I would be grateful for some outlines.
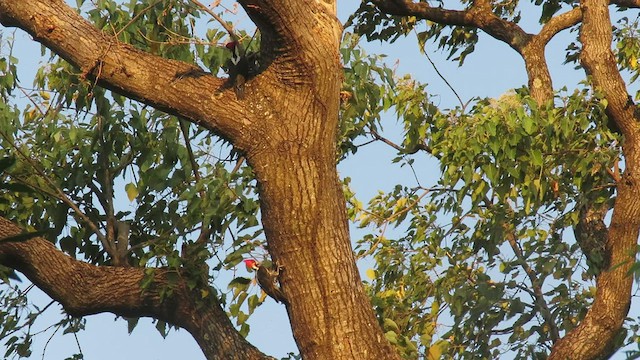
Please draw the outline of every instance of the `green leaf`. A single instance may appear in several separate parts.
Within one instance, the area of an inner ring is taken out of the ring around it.
[[[543,156],[541,151],[539,150],[541,149],[531,149],[530,152],[531,160],[533,165],[536,166],[542,166],[543,164]]]
[[[398,326],[392,319],[386,318],[385,317],[383,324],[383,328],[387,330],[393,331],[397,333],[401,332]]]
[[[167,330],[167,326],[166,322],[158,320],[157,319],[155,326],[156,329],[160,334],[165,339],[168,333]]]
[[[129,317],[125,318],[127,322],[127,325],[128,333],[131,334],[137,325],[139,320],[139,318],[127,318]]]
[[[385,338],[392,344],[394,345],[397,344],[398,340],[398,336],[396,332],[392,331],[387,331],[385,334]]]
[[[131,183],[129,183],[125,185],[125,190],[127,194],[127,196],[130,202],[132,202],[138,197],[139,193],[137,188],[135,184]]]
[[[366,275],[370,280],[374,280],[376,277],[375,271],[372,269],[367,269],[366,271]]]
[[[250,284],[252,280],[248,278],[242,277],[237,277],[230,281],[230,282],[228,286],[230,288],[237,288],[235,287],[245,288]]]
[[[431,346],[430,345],[427,359],[430,360],[437,360],[441,358],[443,353],[444,353],[449,346],[449,343],[445,340],[440,340]]]
[[[533,119],[529,117],[524,117],[522,120],[522,125],[525,132],[529,135],[533,135],[536,131],[535,123]]]
[[[0,158],[0,174],[2,173],[12,166],[16,163],[16,159],[13,157],[4,157]]]
[[[34,193],[34,190],[28,186],[18,183],[0,183],[0,189],[5,189],[9,191],[27,193]]]

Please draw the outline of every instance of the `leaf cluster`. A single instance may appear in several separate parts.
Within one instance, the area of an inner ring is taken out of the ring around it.
[[[227,274],[248,254],[262,247],[261,230],[258,226],[259,213],[254,176],[243,157],[224,141],[217,141],[205,130],[191,126],[183,120],[148,107],[102,88],[84,77],[80,70],[51,54],[47,64],[37,71],[32,88],[26,88],[14,77],[12,81],[0,81],[0,158],[12,159],[12,167],[4,166],[0,176],[0,215],[11,219],[27,229],[51,229],[46,237],[71,256],[98,265],[113,265],[116,228],[117,222],[127,222],[131,229],[124,256],[126,266],[147,267],[146,276],[141,285],[145,289],[154,279],[154,266],[175,269],[160,294],[169,297],[178,281],[184,281],[199,294],[203,303],[213,296],[227,305],[244,333],[248,333],[247,316],[237,310],[246,297],[248,288],[241,291],[226,290]],[[217,44],[227,33],[214,28],[207,30],[202,40],[198,38],[201,10],[191,5],[173,1],[133,1],[127,2],[97,1],[86,13],[89,19],[105,32],[125,42],[162,56],[201,65],[216,73],[230,54]],[[0,52],[0,71],[14,74],[18,59]],[[19,85],[28,98],[25,103],[9,95]],[[157,322],[157,329],[165,336],[168,330],[167,323]],[[258,303],[254,294],[250,299],[250,314]],[[138,319],[128,319],[131,332]]]
[[[405,144],[424,143],[439,163],[441,176],[431,188],[398,186],[388,193],[378,193],[366,207],[351,198],[351,214],[360,224],[374,232],[360,239],[357,254],[361,257],[372,256],[375,264],[369,289],[382,325],[407,358],[441,349],[441,341],[446,341],[444,358],[495,358],[508,351],[515,351],[518,358],[539,358],[549,351],[554,332],[570,330],[584,314],[594,292],[582,281],[590,278],[579,248],[566,231],[577,223],[576,205],[585,201],[601,203],[613,200],[615,186],[610,174],[618,161],[620,152],[618,135],[609,130],[604,110],[606,103],[597,95],[584,90],[558,95],[554,103],[539,106],[524,90],[516,90],[496,99],[480,99],[467,111],[461,108],[424,112],[422,105],[408,102],[396,104],[405,129]],[[406,160],[406,152],[398,155]]]

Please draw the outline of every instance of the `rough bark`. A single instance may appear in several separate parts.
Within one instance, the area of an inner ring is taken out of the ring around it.
[[[288,311],[297,345],[305,359],[394,359],[398,356],[383,335],[361,283],[350,244],[344,200],[336,171],[335,148],[342,69],[339,57],[341,26],[335,15],[335,1],[301,2],[293,0],[264,1],[258,0],[239,1],[261,31],[261,58],[266,66],[260,74],[246,83],[244,100],[237,100],[233,91],[223,87],[224,81],[184,63],[159,58],[135,49],[99,32],[60,0],[43,1],[31,0],[20,1],[0,0],[0,24],[20,27],[103,86],[199,124],[230,140],[238,150],[243,151],[256,173],[260,195],[262,219],[271,255],[284,269],[281,282],[289,301]],[[56,277],[43,279],[38,285],[46,288],[65,279]],[[194,327],[205,332],[205,336],[222,336],[219,328],[207,333],[205,323]],[[64,303],[68,294],[61,291],[56,299]],[[180,76],[195,71],[199,76]]]
[[[612,37],[608,6],[612,4],[628,7],[638,7],[640,3],[634,0],[582,0],[580,6],[551,18],[536,35],[527,34],[516,25],[494,16],[484,0],[475,1],[469,9],[463,11],[432,8],[428,3],[414,3],[408,0],[377,1],[371,0],[383,12],[396,15],[413,16],[443,24],[475,27],[508,44],[523,56],[532,96],[539,104],[552,99],[553,91],[551,80],[544,55],[545,46],[558,32],[582,22],[580,39],[583,46],[581,62],[596,89],[602,92],[608,102],[607,115],[621,129],[624,136],[623,148],[625,163],[625,172],[617,187],[617,195],[611,223],[607,236],[608,268],[597,280],[597,294],[593,305],[580,325],[555,344],[548,359],[596,359],[607,355],[614,349],[613,344],[630,307],[632,279],[628,272],[635,259],[635,252],[640,226],[640,176],[639,172],[640,161],[637,107],[630,98],[623,80],[620,75],[611,47]]]
[[[528,77],[528,85],[532,96],[540,105],[553,99],[553,86],[544,52],[546,46],[553,37],[562,31],[578,24],[582,19],[582,10],[578,7],[552,17],[542,28],[538,34],[530,34],[526,32],[516,23],[500,18],[493,13],[490,0],[475,0],[467,10],[451,10],[438,7],[433,7],[427,2],[416,3],[410,0],[371,0],[382,12],[393,15],[411,16],[445,25],[474,27],[482,30],[496,39],[505,43],[510,46],[522,56]],[[634,8],[640,7],[640,0],[613,0],[606,3],[625,7]]]
[[[414,16],[418,18],[452,26],[465,26],[474,27],[482,30],[494,38],[507,44],[520,54],[524,60],[528,78],[528,83],[531,95],[538,103],[543,104],[553,98],[553,90],[551,78],[544,54],[544,48],[551,38],[560,31],[577,23],[575,13],[570,16],[560,17],[546,24],[538,35],[528,34],[516,23],[500,18],[493,13],[491,2],[486,0],[476,0],[467,10],[451,10],[432,7],[427,3],[414,3],[409,0],[395,0],[389,1],[371,0],[383,13],[405,16]]]
[[[480,29],[496,39],[505,43],[510,46],[521,55],[524,61],[528,79],[528,85],[532,96],[540,105],[553,99],[553,86],[544,52],[546,46],[552,38],[560,32],[578,24],[582,19],[582,10],[578,7],[552,17],[537,34],[530,34],[526,32],[516,23],[500,18],[493,13],[490,2],[485,0],[477,0],[466,10],[451,10],[431,7],[428,3],[415,3],[409,0],[393,0],[389,1],[371,0],[383,13],[405,16],[414,16],[418,18],[452,26],[468,26]],[[638,7],[637,1],[631,0],[615,0],[610,3],[628,7]]]
[[[617,197],[607,238],[607,249],[610,253],[609,266],[597,279],[597,294],[594,302],[581,324],[555,344],[549,359],[566,359],[570,358],[591,359],[607,356],[629,310],[633,279],[628,272],[635,261],[635,254],[640,226],[640,153],[637,146],[640,139],[638,120],[635,114],[636,106],[629,97],[625,84],[618,70],[614,56],[611,50],[612,34],[607,0],[582,0],[580,6],[583,16],[580,38],[583,48],[581,55],[581,61],[595,88],[603,93],[608,103],[606,111],[608,116],[621,130],[624,136],[623,148],[625,163],[625,172],[617,187]]]
[[[188,290],[187,285],[179,279],[174,285],[174,294],[171,298],[161,299],[159,290],[169,285],[169,270],[156,268],[153,283],[146,289],[141,289],[141,282],[145,276],[144,269],[125,267],[96,266],[73,259],[62,252],[44,238],[39,237],[23,241],[0,241],[0,263],[10,266],[24,274],[32,282],[51,297],[62,305],[67,313],[73,316],[83,316],[106,312],[128,317],[150,317],[170,323],[185,329],[193,335],[208,359],[270,359],[247,342],[236,330],[215,298],[211,298],[208,306],[202,306],[203,302],[197,302],[199,289]],[[0,217],[0,239],[22,233],[21,229],[7,219]]]
[[[18,2],[2,0],[0,4],[0,24],[9,27],[18,27],[28,32],[37,41],[48,47],[70,63],[81,69],[83,75],[91,79],[97,79],[99,84],[131,98],[140,100],[159,109],[184,117],[219,134],[241,146],[249,136],[244,130],[251,125],[240,104],[235,98],[233,91],[224,88],[225,80],[217,78],[190,64],[161,58],[137,49],[101,32],[80,16],[63,1],[22,1]]]

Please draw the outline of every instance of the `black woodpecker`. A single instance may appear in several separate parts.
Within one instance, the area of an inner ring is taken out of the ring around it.
[[[254,259],[245,259],[244,262],[247,268],[256,272],[256,278],[259,285],[263,291],[277,302],[288,303],[286,298],[280,287],[278,278],[281,268],[277,266],[276,267],[270,266],[264,263],[260,263]]]
[[[251,70],[249,62],[244,54],[241,53],[241,47],[239,46],[237,41],[233,41],[226,44],[225,47],[231,51],[232,55],[227,65],[228,68],[229,80],[233,87],[238,99],[244,99],[244,86]]]
[[[601,204],[598,206],[591,204],[579,204],[577,208],[579,212],[579,217],[578,222],[574,227],[574,232],[576,240],[582,251],[586,257],[589,268],[589,273],[593,275],[598,276],[602,270],[608,267],[609,263],[609,253],[606,247],[608,229],[603,220],[609,209],[606,205]]]

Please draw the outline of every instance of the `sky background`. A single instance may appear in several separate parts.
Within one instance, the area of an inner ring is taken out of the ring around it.
[[[166,360],[171,359],[205,360],[203,354],[191,336],[184,330],[172,331],[165,340],[155,329],[150,319],[142,319],[132,334],[128,335],[126,322],[119,320],[112,314],[102,314],[88,317],[86,329],[77,335],[85,360],[119,359],[123,360],[144,359]],[[458,67],[457,62],[447,61],[445,55],[437,52],[435,44],[427,44],[427,50],[440,71],[456,90],[464,102],[474,97],[498,97],[509,90],[527,84],[523,60],[509,47],[481,32],[479,43],[474,53],[468,56],[463,67]],[[339,165],[340,176],[352,178],[351,186],[364,203],[380,190],[387,191],[399,183],[410,185],[416,181],[410,169],[389,165],[396,154],[385,145],[375,143],[359,149],[356,154]],[[427,90],[435,96],[435,104],[444,107],[453,107],[458,103],[452,92],[438,76],[426,58],[419,53],[417,42],[412,35],[393,44],[379,42],[364,44],[369,54],[383,53],[388,55],[387,64],[397,66],[398,75],[409,73],[418,80],[429,84]],[[267,354],[280,358],[290,352],[298,353],[291,333],[285,308],[269,299],[252,314],[250,322],[252,331],[247,339]],[[555,89],[566,85],[570,90],[584,77],[583,72],[574,70],[572,65],[563,65],[565,46],[573,35],[566,32],[552,41],[546,50]],[[32,359],[63,359],[77,351],[76,341],[72,335],[57,335],[49,339],[54,329],[50,329],[35,337]],[[39,62],[40,46],[22,31],[16,31],[14,52],[20,60],[19,69],[23,86],[29,86]],[[415,169],[424,186],[438,174],[437,164],[425,156],[418,160]],[[384,130],[383,135],[401,143],[401,127],[396,121],[394,114],[383,120]],[[36,331],[41,330],[60,319],[61,307],[56,304],[49,309],[37,324]],[[353,0],[339,1],[339,18],[344,21],[357,8],[358,2]],[[43,307],[51,300],[39,290],[35,289],[30,292],[30,300]],[[523,23],[526,31],[536,32],[539,28],[536,17]],[[358,239],[364,232],[352,227],[352,239]],[[238,274],[249,276],[242,266]],[[367,266],[366,262],[359,264],[363,273]],[[4,29],[4,36],[9,35],[12,29]],[[5,353],[0,344],[0,354]]]

